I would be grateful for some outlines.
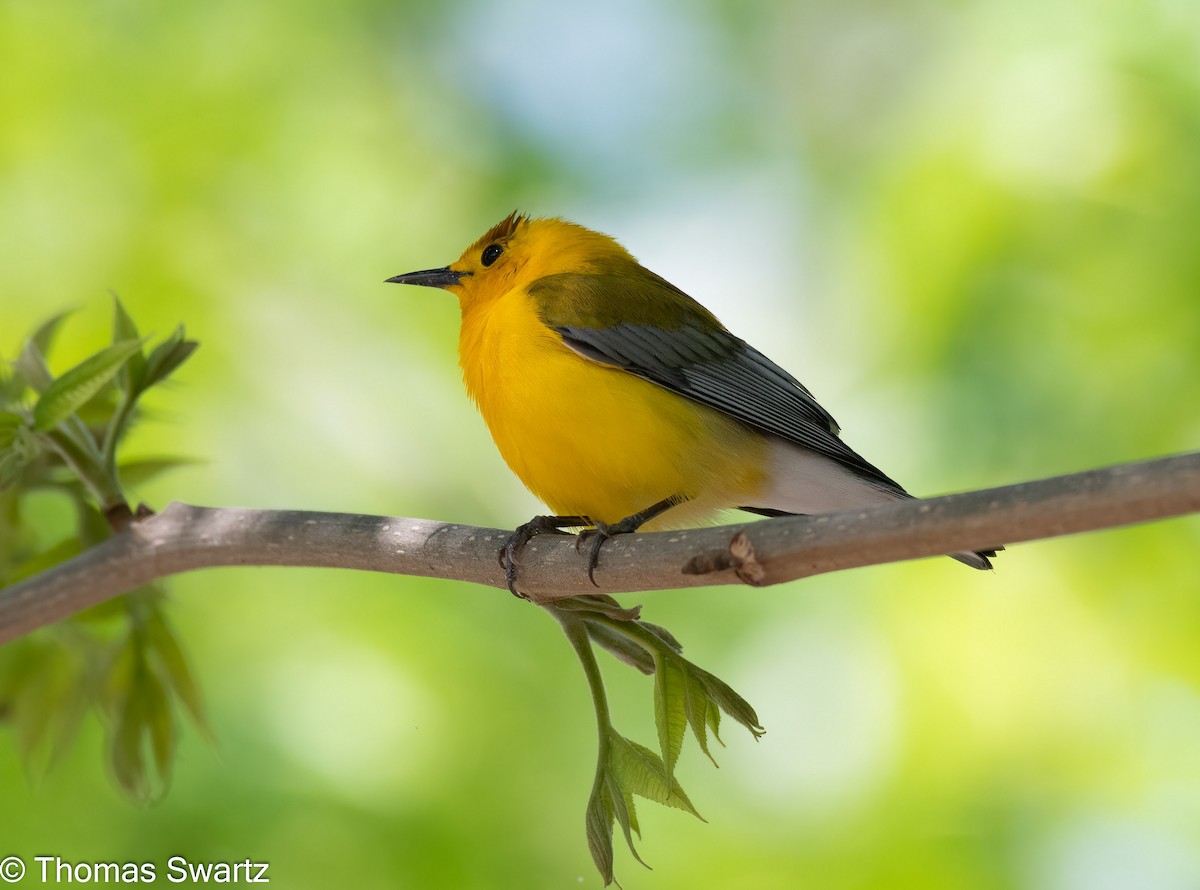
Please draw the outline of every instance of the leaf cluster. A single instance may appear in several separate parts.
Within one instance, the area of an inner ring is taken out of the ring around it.
[[[26,341],[17,359],[0,372],[0,490],[33,488],[63,482],[59,469],[69,469],[68,481],[82,485],[111,524],[119,524],[131,515],[119,482],[117,450],[135,418],[139,399],[151,388],[167,379],[192,353],[199,344],[186,338],[182,326],[147,353],[146,342],[118,298],[114,297],[112,344],[85,358],[60,375],[51,374],[45,357],[66,314],[58,314],[39,327]]]
[[[118,298],[114,297],[112,343],[55,376],[46,360],[66,315],[51,317],[26,340],[17,358],[0,366],[0,587],[19,581],[94,546],[125,526],[133,515],[123,493],[122,482],[138,484],[184,461],[175,458],[118,462],[118,448],[137,417],[140,396],[167,379],[197,348],[181,328],[150,349]],[[202,703],[192,671],[165,614],[165,597],[159,585],[151,585],[48,629],[0,647],[0,721],[10,726],[30,770],[53,766],[70,747],[89,711],[96,713],[105,727],[111,767],[121,788],[143,800],[167,785],[179,731],[178,711],[186,712],[201,728],[205,727]],[[65,498],[72,508],[71,533],[51,543],[44,542],[31,521],[29,499],[40,492]]]
[[[702,752],[716,765],[709,747],[709,733],[721,744],[719,732],[722,711],[759,738],[764,731],[752,706],[726,683],[683,657],[681,644],[665,628],[639,619],[638,609],[625,609],[607,596],[585,596],[556,601],[548,610],[558,619],[573,646],[588,680],[596,711],[599,742],[597,768],[585,816],[585,827],[590,853],[607,886],[614,881],[612,840],[614,825],[619,825],[632,855],[644,865],[632,838],[641,837],[634,797],[639,797],[688,812],[701,818],[673,773],[687,734],[691,732]],[[621,735],[612,724],[603,681],[592,647],[593,643],[654,678],[654,710],[659,749],[658,753]]]

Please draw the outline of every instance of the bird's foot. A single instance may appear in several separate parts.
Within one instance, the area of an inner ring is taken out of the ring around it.
[[[645,523],[686,500],[683,496],[673,495],[619,521],[612,524],[594,520],[589,524],[593,527],[585,529],[578,534],[576,541],[577,552],[585,542],[589,541],[587,572],[590,581],[598,587],[594,574],[599,558],[601,548],[605,541],[617,535],[635,532]]]
[[[526,595],[518,591],[516,585],[519,560],[518,556],[522,549],[535,537],[542,534],[566,534],[562,529],[574,527],[592,525],[588,517],[576,516],[536,516],[516,529],[505,541],[498,554],[499,563],[504,570],[507,587],[513,595],[523,599],[529,599]]]
[[[587,570],[588,577],[594,586],[599,586],[594,577],[594,571],[598,563],[600,551],[604,542],[617,534],[634,532],[637,527],[621,528],[630,518],[614,524],[609,524],[596,521],[592,527],[584,529],[577,534],[576,541],[576,550],[580,551],[583,544],[588,541]]]

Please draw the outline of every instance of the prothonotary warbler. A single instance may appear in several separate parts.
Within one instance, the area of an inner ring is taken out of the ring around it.
[[[461,311],[459,361],[468,393],[478,407],[504,459],[526,486],[556,513],[519,527],[500,554],[511,590],[515,591],[517,552],[535,534],[553,529],[590,527],[594,536],[588,566],[591,575],[606,537],[644,527],[679,527],[731,506],[763,515],[808,514],[859,508],[911,497],[901,486],[842,442],[836,421],[794,377],[734,334],[687,294],[643,266],[613,238],[558,218],[532,218],[514,213],[490,229],[449,266],[394,276],[389,282],[444,288],[457,296]],[[994,550],[950,554],[973,568],[988,569]]]

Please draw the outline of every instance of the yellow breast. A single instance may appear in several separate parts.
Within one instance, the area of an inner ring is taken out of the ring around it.
[[[464,308],[458,355],[468,393],[477,404],[504,459],[525,485],[557,514],[579,514],[612,523],[675,494],[690,498],[688,506],[670,510],[664,524],[679,525],[719,508],[749,502],[764,484],[765,441],[736,421],[625,372],[585,359],[564,346],[559,336],[540,322],[524,290],[516,289],[485,303]]]

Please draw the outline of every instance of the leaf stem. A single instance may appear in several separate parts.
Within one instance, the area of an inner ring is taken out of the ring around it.
[[[106,516],[127,506],[124,497],[111,477],[106,473],[95,455],[91,454],[62,429],[53,429],[44,434],[46,440],[84,484],[96,499],[101,510]]]
[[[607,697],[600,668],[594,653],[584,620],[579,613],[567,610],[561,610],[550,605],[544,607],[558,621],[580,662],[589,686],[593,700],[596,715],[601,762],[605,762],[610,742],[611,720]]]
[[[638,644],[651,653],[656,666],[660,665],[663,656],[668,653],[677,654],[666,641],[656,634],[642,626],[640,622],[615,619],[610,616],[598,612],[589,614],[590,620],[608,627]]]
[[[542,606],[557,620],[581,663],[593,700],[597,724],[598,744],[597,764],[593,785],[585,815],[585,827],[592,858],[606,886],[614,882],[612,838],[613,811],[611,802],[607,802],[608,765],[610,760],[613,730],[607,698],[602,676],[582,613],[549,605]]]
[[[104,472],[112,482],[114,486],[118,485],[116,465],[116,455],[117,447],[126,430],[137,398],[123,392],[118,405],[110,421],[106,430],[101,450]]]

